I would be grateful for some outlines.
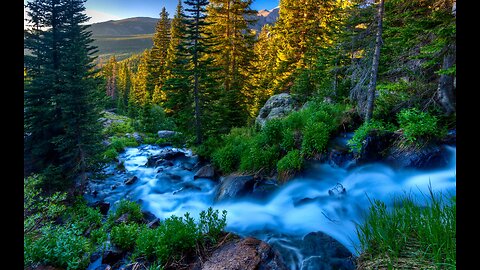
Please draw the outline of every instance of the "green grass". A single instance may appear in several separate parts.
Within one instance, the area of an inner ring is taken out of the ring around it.
[[[423,205],[411,195],[395,196],[392,208],[388,207],[382,202],[378,200],[371,201],[370,211],[364,223],[357,225],[357,232],[360,242],[360,248],[362,252],[361,260],[369,263],[376,262],[378,267],[378,263],[385,264],[389,267],[398,268],[402,265],[408,268],[416,267],[424,269],[428,268],[445,269],[456,268],[456,196],[449,197],[441,193],[435,193],[430,189],[429,194],[424,194],[427,203]]]

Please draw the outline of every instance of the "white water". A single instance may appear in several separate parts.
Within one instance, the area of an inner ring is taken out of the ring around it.
[[[362,165],[350,170],[325,164],[314,164],[300,177],[293,179],[263,200],[248,198],[225,202],[214,203],[215,189],[215,182],[205,179],[192,180],[194,173],[183,168],[186,163],[193,164],[198,160],[188,151],[183,149],[189,160],[177,161],[173,166],[150,168],[144,166],[149,155],[155,155],[167,149],[146,145],[135,148],[128,148],[119,158],[125,163],[126,173],[120,174],[116,173],[109,178],[91,184],[91,188],[102,192],[97,196],[113,204],[123,198],[141,202],[143,209],[151,212],[161,219],[174,215],[182,216],[188,211],[194,217],[211,206],[215,209],[227,210],[227,230],[243,235],[248,235],[256,231],[267,231],[301,236],[313,231],[321,231],[331,236],[343,244],[353,253],[358,255],[356,248],[358,241],[354,224],[362,222],[363,215],[370,205],[369,200],[378,199],[389,205],[394,195],[407,193],[414,194],[420,199],[429,194],[429,185],[434,192],[456,195],[456,148],[446,146],[451,160],[446,167],[432,170],[422,170],[408,169],[396,170],[386,165],[378,163]],[[334,187],[338,182],[347,190],[344,196],[329,196],[328,191]],[[134,174],[140,179],[132,186],[124,186],[123,181]],[[117,188],[111,191],[110,186],[116,184]],[[159,168],[164,170],[157,172]]]

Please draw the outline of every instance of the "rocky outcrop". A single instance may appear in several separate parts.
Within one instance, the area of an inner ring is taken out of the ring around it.
[[[212,164],[207,164],[199,169],[195,174],[194,177],[194,179],[202,178],[213,179],[215,176],[215,170]]]
[[[216,201],[220,201],[233,199],[241,197],[251,193],[255,184],[255,180],[253,175],[229,175],[220,179],[220,184],[217,186]]]
[[[167,130],[161,130],[157,132],[158,136],[161,138],[168,139],[166,138],[171,138],[175,136],[180,134],[179,132]]]
[[[396,168],[409,168],[426,169],[439,167],[447,165],[449,156],[446,149],[443,145],[445,141],[436,142],[432,141],[420,146],[403,146],[397,143],[400,138],[401,134],[397,132],[382,132],[372,131],[366,138],[364,142],[359,156],[356,161],[360,164],[371,162],[382,161]],[[453,141],[455,140],[455,135],[453,132],[448,140]]]
[[[291,112],[295,110],[295,103],[293,98],[289,94],[285,93],[281,93],[270,97],[262,108],[260,109],[259,114],[256,119],[256,123],[263,127],[267,121],[271,119],[283,117],[287,115]]]
[[[198,269],[207,270],[255,270],[259,269],[268,270],[286,270],[288,269],[277,252],[268,244],[260,240],[249,237],[243,239],[231,241],[217,248],[204,264]]]
[[[171,166],[173,165],[173,163],[169,161],[180,158],[182,158],[186,157],[186,153],[179,151],[178,151],[171,150],[160,153],[160,154],[148,157],[146,165],[148,167],[153,167],[162,165]]]

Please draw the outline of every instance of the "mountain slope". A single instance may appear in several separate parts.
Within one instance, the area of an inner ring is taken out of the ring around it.
[[[98,51],[97,55],[100,62],[114,55],[119,60],[126,58],[133,54],[142,52],[146,49],[152,47],[153,43],[152,39],[155,32],[155,28],[158,18],[142,17],[135,17],[119,20],[112,20],[104,22],[96,23],[90,25],[90,31],[92,32],[93,44],[98,47]],[[258,21],[250,27],[258,33],[265,24],[274,24],[278,18],[279,12],[279,7],[269,10],[260,10],[255,18]]]

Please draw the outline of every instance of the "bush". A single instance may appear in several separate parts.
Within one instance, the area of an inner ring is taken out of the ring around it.
[[[176,259],[181,258],[182,255],[194,249],[199,238],[199,233],[198,228],[193,218],[187,213],[182,217],[173,216],[164,220],[164,221],[160,227],[160,233],[161,237],[160,242],[155,251],[157,258],[164,262],[171,258]]]
[[[129,137],[112,137],[110,141],[111,141],[111,143],[110,147],[113,147],[118,153],[123,152],[124,148],[129,147],[134,147],[138,146],[138,142],[132,137],[128,138]]]
[[[73,224],[69,226],[44,226],[36,236],[30,235],[24,236],[24,261],[26,265],[31,265],[35,263],[39,263],[51,265],[55,267],[62,267],[68,269],[86,269],[89,263],[89,260],[92,248],[89,240],[82,235],[81,231],[77,229]]]
[[[134,223],[123,223],[114,226],[111,230],[110,234],[111,242],[118,247],[123,250],[132,250],[135,246],[136,241],[138,235],[141,230],[141,228],[138,224]]]
[[[114,147],[110,147],[106,149],[102,156],[102,160],[105,162],[109,162],[115,160],[118,156],[119,154]]]
[[[224,173],[230,173],[238,169],[240,162],[240,158],[243,154],[248,148],[252,137],[255,136],[254,130],[250,128],[233,128],[230,133],[223,137],[224,146],[214,151],[212,155],[212,162],[218,169]]]
[[[126,120],[114,121],[102,131],[105,136],[120,136],[118,137],[124,136],[128,133],[132,133],[136,131],[134,129],[133,127],[130,123],[130,121],[125,119]]]
[[[138,203],[126,200],[127,199],[123,199],[121,200],[120,200],[114,211],[110,213],[107,223],[111,225],[121,216],[124,214],[128,214],[128,221],[126,222],[141,223],[143,220],[143,214],[141,208],[141,207]]]
[[[220,219],[219,215],[219,211],[211,208],[200,213],[199,223],[195,223],[194,219],[187,213],[182,217],[173,216],[164,220],[157,228],[153,229],[143,227],[136,241],[136,247],[133,256],[138,257],[144,256],[150,260],[160,260],[164,266],[170,261],[174,261],[185,256],[185,254],[193,252],[196,246],[203,246],[217,243],[218,239],[226,226],[226,211],[221,212],[224,213]]]
[[[81,198],[77,198],[76,203],[72,207],[68,208],[64,216],[70,223],[74,223],[76,225],[77,229],[84,233],[87,229],[92,228],[97,228],[101,227],[102,223],[102,219],[103,217],[99,210],[87,206],[85,201]]]
[[[222,211],[222,218],[219,217],[219,211],[217,210],[214,211],[210,206],[206,211],[202,211],[199,216],[200,216],[198,227],[199,232],[208,238],[212,243],[216,243],[217,240],[221,234],[224,230],[226,225],[226,219],[227,211],[225,210]]]
[[[153,229],[146,227],[142,227],[140,231],[136,240],[135,246],[135,250],[133,256],[134,257],[139,257],[144,256],[149,260],[153,260],[157,258],[156,249],[161,243],[162,232],[159,226]]]
[[[304,156],[309,157],[314,156],[315,154],[323,152],[326,148],[330,135],[329,129],[325,123],[321,122],[310,122],[305,128],[303,132],[303,139],[302,143],[301,150]]]
[[[300,150],[299,152],[298,148],[287,153],[283,158],[278,161],[277,165],[277,169],[280,179],[286,179],[292,174],[299,171],[303,168],[304,162],[303,156],[302,156]]]
[[[250,142],[247,149],[241,154],[241,158],[239,167],[240,171],[245,172],[256,172],[262,169],[269,171],[275,168],[276,163],[280,157],[280,146],[276,145],[271,146],[262,144],[264,134],[260,134],[255,140]]]
[[[437,117],[433,116],[426,112],[423,112],[416,108],[411,108],[400,111],[397,116],[400,128],[403,130],[403,135],[408,143],[414,143],[421,139],[426,141],[444,136],[446,134],[446,130],[439,127]]]
[[[360,153],[361,150],[363,145],[363,141],[365,140],[367,136],[372,130],[376,130],[381,132],[384,131],[391,129],[392,128],[386,128],[386,126],[383,122],[376,120],[372,120],[368,122],[365,122],[358,128],[355,131],[353,137],[346,143],[349,145],[351,152],[358,153]]]

